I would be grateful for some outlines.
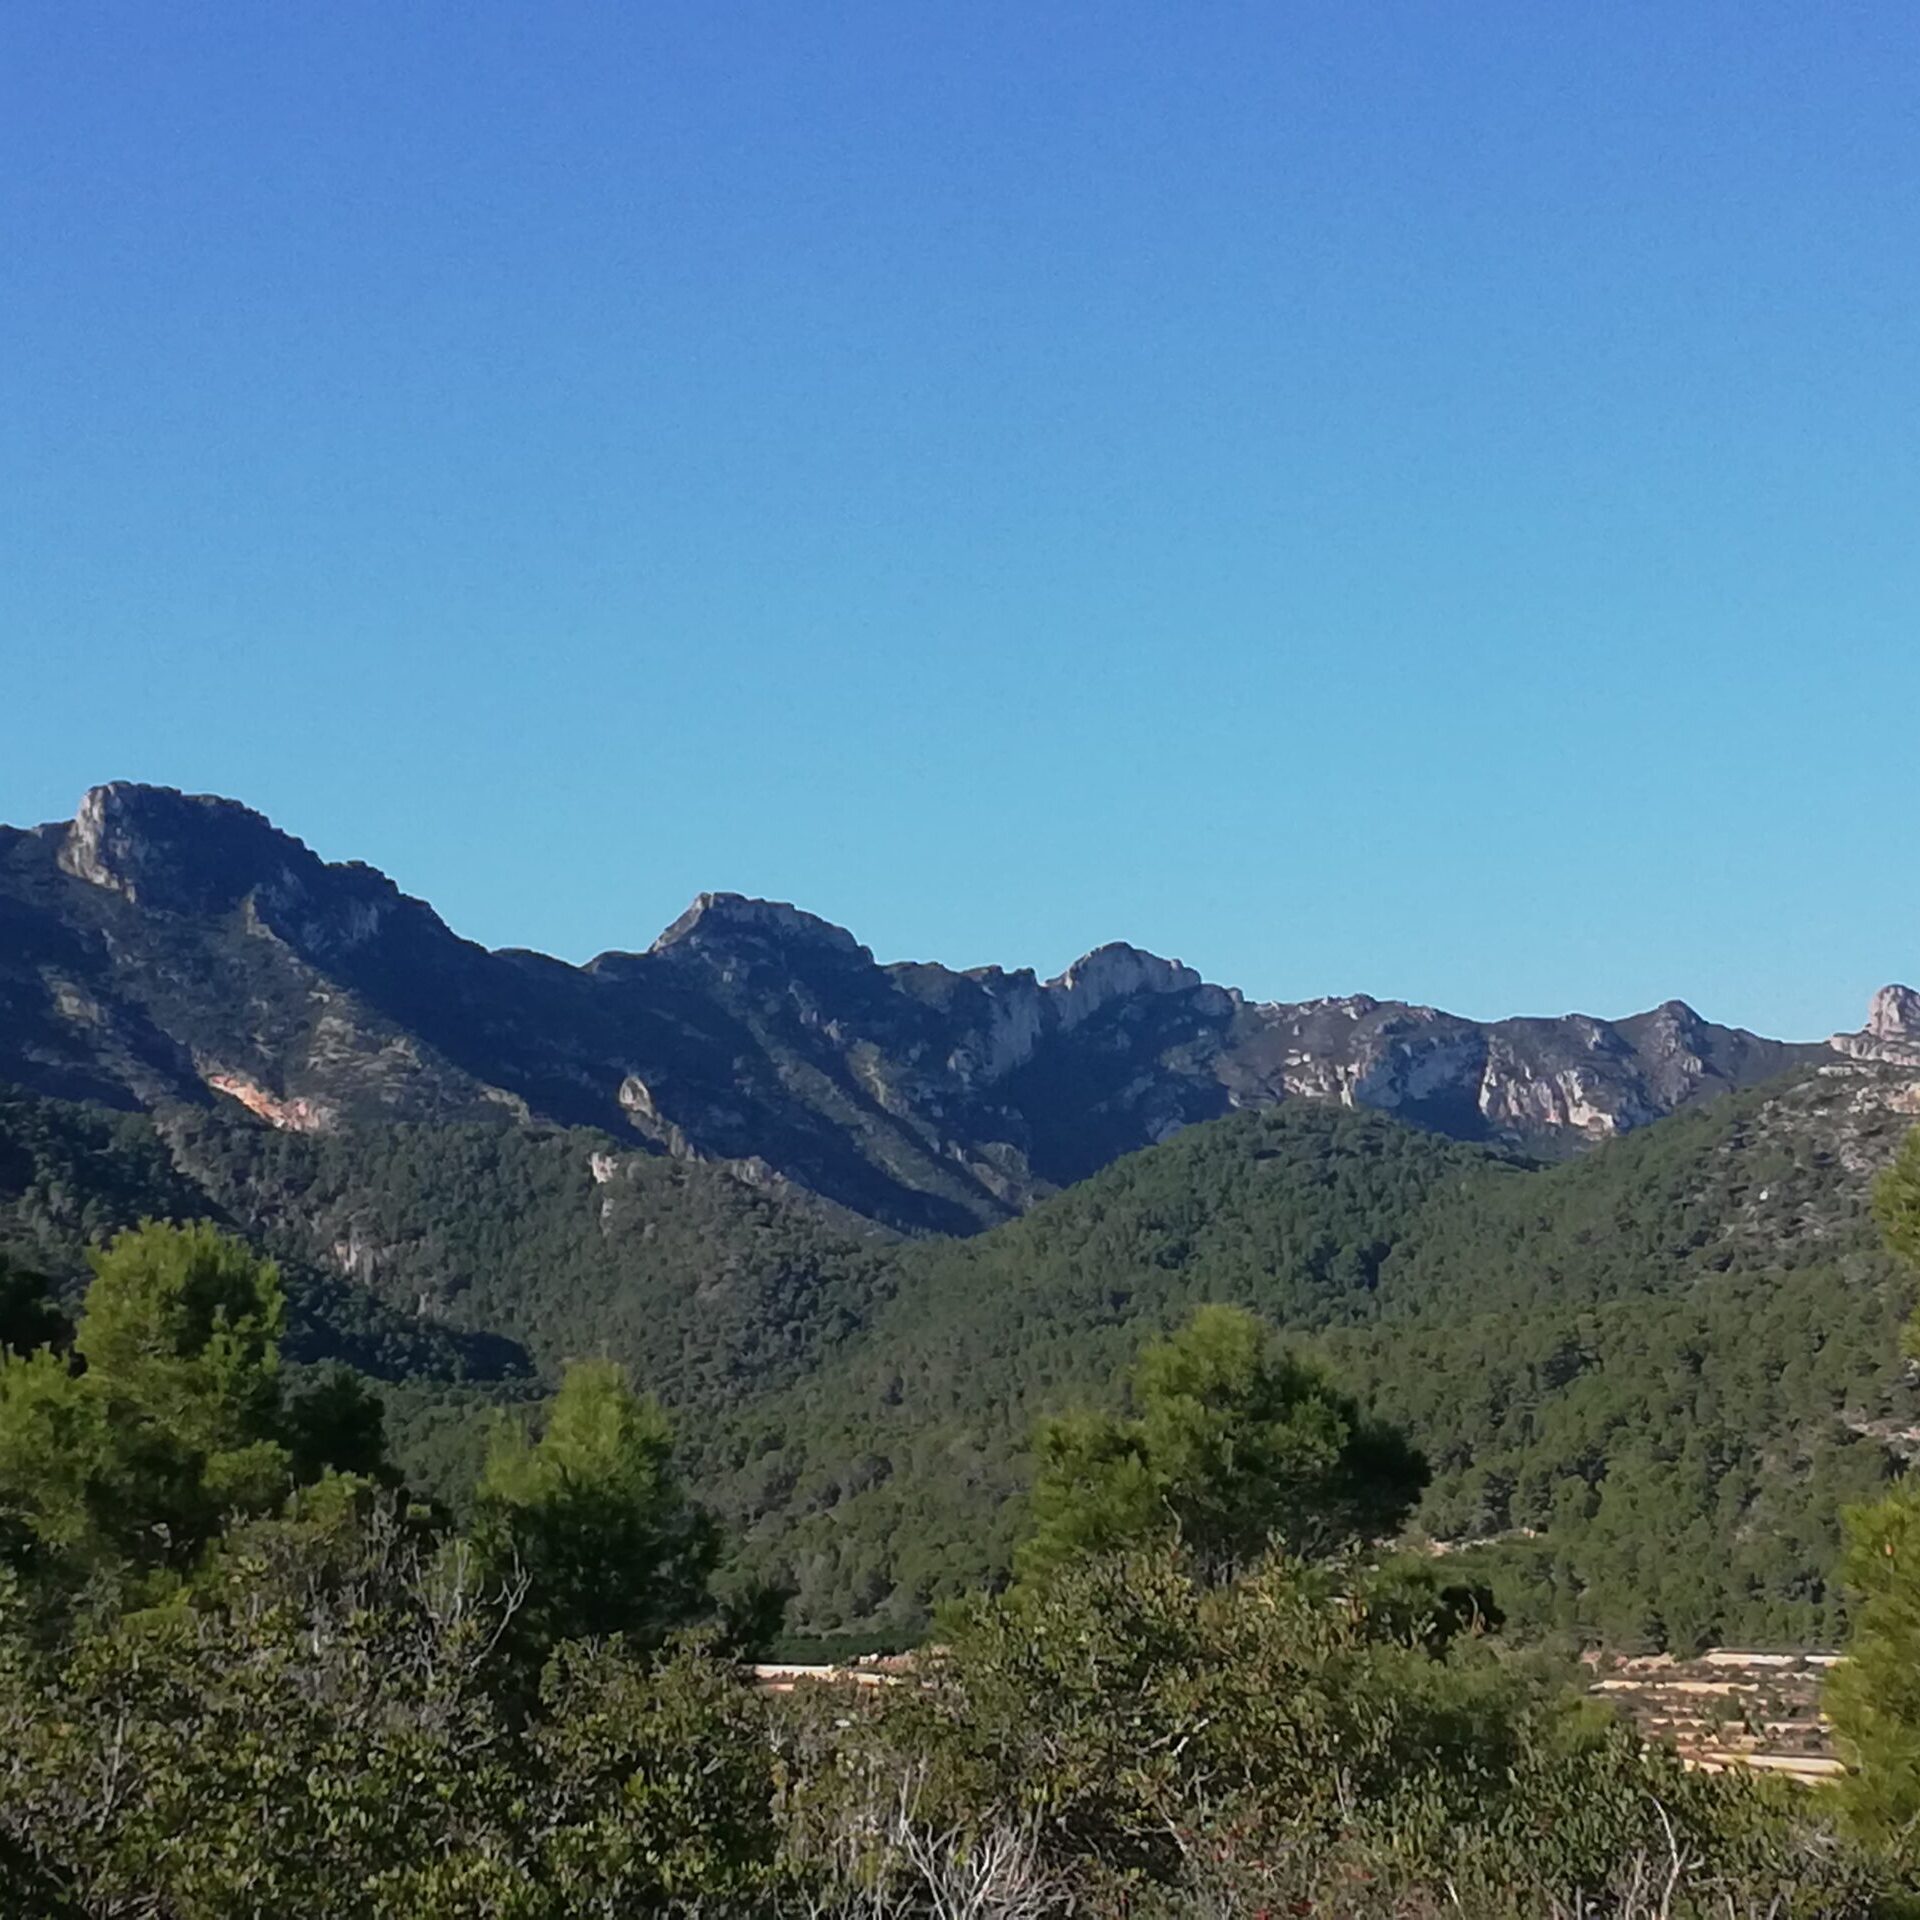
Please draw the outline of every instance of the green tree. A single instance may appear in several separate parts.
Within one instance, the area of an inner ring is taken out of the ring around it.
[[[1080,1414],[1043,1423],[1034,1441],[1038,1464],[1031,1500],[1032,1531],[1016,1561],[1023,1581],[1044,1577],[1064,1563],[1175,1533],[1194,1565],[1208,1578],[1227,1578],[1259,1558],[1276,1537],[1298,1556],[1313,1559],[1394,1531],[1425,1485],[1425,1462],[1396,1431],[1369,1418],[1316,1367],[1288,1352],[1259,1318],[1235,1307],[1212,1305],[1200,1308],[1180,1331],[1143,1351],[1131,1376],[1132,1417]]]
[[[1843,1788],[1850,1813],[1861,1830],[1909,1848],[1920,1838],[1920,1478],[1909,1474],[1880,1499],[1847,1513],[1848,1550],[1841,1575],[1853,1595],[1853,1631],[1846,1661],[1834,1671],[1825,1700],[1849,1771]],[[1874,1211],[1890,1246],[1909,1261],[1920,1265],[1920,1130],[1913,1132],[1876,1186]],[[1905,1344],[1910,1355],[1920,1356],[1920,1320],[1907,1325]]]
[[[108,1482],[109,1440],[101,1397],[54,1351],[44,1348],[22,1355],[0,1350],[0,1569],[9,1569],[40,1596],[77,1584],[114,1557],[105,1522],[103,1493]]]
[[[530,1736],[546,1796],[535,1878],[558,1914],[665,1913],[754,1915],[768,1911],[762,1898],[779,1877],[780,1839],[766,1709],[736,1668],[699,1635],[687,1635],[655,1658],[641,1658],[628,1646],[564,1646],[543,1676],[540,1714]]]
[[[1875,1184],[1873,1210],[1889,1246],[1909,1263],[1920,1267],[1920,1128],[1907,1135],[1897,1156]],[[1915,1328],[1909,1328],[1909,1346],[1915,1345]]]
[[[593,1360],[568,1367],[537,1443],[515,1422],[501,1424],[481,1477],[473,1535],[484,1566],[500,1580],[524,1579],[526,1593],[513,1625],[522,1652],[535,1662],[562,1640],[623,1633],[636,1648],[656,1647],[672,1629],[704,1613],[720,1544],[711,1518],[689,1500],[674,1469],[671,1428],[656,1402],[635,1394],[618,1364]]]
[[[295,1479],[305,1486],[329,1472],[354,1475],[369,1480],[396,1480],[387,1458],[384,1402],[366,1383],[343,1368],[324,1369],[287,1400],[281,1423],[281,1436],[288,1449]]]
[[[1920,1488],[1903,1482],[1880,1501],[1852,1510],[1848,1516],[1849,1548],[1842,1575],[1854,1597],[1854,1627],[1844,1663],[1833,1671],[1826,1690],[1826,1705],[1849,1771],[1843,1786],[1850,1813],[1861,1830],[1907,1847],[1920,1835]]]
[[[325,1376],[289,1403],[283,1393],[279,1349],[285,1310],[275,1265],[213,1227],[146,1223],[98,1252],[69,1357],[50,1344],[0,1355],[0,1556],[32,1582],[73,1587],[100,1570],[188,1569],[231,1517],[271,1513],[295,1485],[336,1469],[375,1475],[383,1469],[379,1404],[359,1385]]]
[[[1432,1572],[1379,1578],[1270,1556],[1232,1583],[1204,1583],[1170,1538],[1137,1550],[1074,1562],[1049,1581],[956,1607],[945,1645],[921,1656],[913,1686],[879,1690],[864,1714],[821,1700],[817,1764],[796,1740],[795,1851],[805,1860],[854,1854],[875,1897],[828,1911],[1120,1913],[1183,1920],[1206,1914],[1473,1915],[1479,1920],[1534,1920],[1547,1913],[1665,1914],[1676,1920],[1765,1913],[1816,1920],[1868,1920],[1885,1876],[1825,1827],[1818,1805],[1755,1775],[1706,1776],[1568,1691],[1559,1667],[1487,1644]],[[977,1889],[995,1857],[1016,1881],[1000,1905],[942,1906],[924,1893],[941,1853],[969,1861]]]
[[[203,1542],[228,1510],[264,1511],[283,1495],[291,1481],[291,1457],[278,1436],[280,1415],[279,1340],[284,1327],[284,1304],[277,1267],[206,1222],[184,1227],[150,1223],[120,1235],[93,1260],[94,1272],[77,1328],[75,1348],[104,1403],[126,1517],[144,1530],[161,1526],[175,1549]]]
[[[522,1716],[505,1708],[517,1682],[503,1667],[516,1591],[485,1578],[470,1554],[447,1553],[402,1498],[335,1478],[297,1495],[280,1516],[238,1524],[203,1568],[192,1598],[130,1614],[86,1613],[54,1648],[9,1631],[7,1594],[0,1600],[0,1920],[101,1920],[136,1914],[212,1920],[270,1913],[344,1920],[578,1920],[613,1914],[768,1916],[779,1872],[775,1754],[762,1701],[728,1661],[690,1640],[653,1659],[620,1644],[562,1648]]]

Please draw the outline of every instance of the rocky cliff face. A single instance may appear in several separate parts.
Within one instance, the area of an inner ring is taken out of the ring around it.
[[[1851,1057],[1880,1061],[1901,1066],[1920,1066],[1920,994],[1907,986],[1891,985],[1880,990],[1872,1000],[1866,1027],[1859,1033],[1835,1035],[1829,1044],[1836,1050]]]
[[[1023,970],[880,962],[849,932],[791,906],[707,893],[643,952],[606,954],[579,969],[534,953],[479,949],[370,867],[325,864],[300,842],[237,802],[122,784],[89,792],[72,822],[0,834],[0,1075],[45,1092],[139,1106],[234,1097],[274,1125],[321,1129],[365,1114],[426,1119],[484,1114],[602,1127],[665,1153],[734,1163],[760,1183],[789,1182],[907,1230],[965,1231],[999,1220],[1120,1154],[1232,1109],[1303,1097],[1380,1108],[1449,1134],[1555,1153],[1647,1123],[1682,1104],[1834,1053],[1920,1065],[1920,996],[1892,987],[1877,998],[1867,1030],[1808,1049],[1713,1025],[1678,1001],[1618,1023],[1579,1017],[1485,1023],[1368,997],[1257,1004],[1175,962],[1120,944],[1098,948],[1049,981]]]

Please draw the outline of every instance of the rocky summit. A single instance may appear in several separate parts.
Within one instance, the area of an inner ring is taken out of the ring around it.
[[[467,942],[375,868],[323,862],[300,841],[235,801],[121,782],[89,791],[72,821],[0,833],[0,1076],[44,1093],[142,1109],[234,1099],[277,1127],[321,1131],[356,1118],[473,1118],[596,1126],[648,1150],[727,1164],[750,1182],[800,1189],[902,1231],[967,1232],[1020,1213],[1035,1199],[1196,1121],[1296,1098],[1375,1108],[1449,1135],[1551,1156],[1641,1126],[1692,1101],[1824,1058],[1920,1059],[1920,997],[1898,986],[1877,995],[1867,1029],[1812,1046],[1780,1042],[1708,1022],[1678,1000],[1624,1021],[1569,1017],[1481,1022],[1366,996],[1258,1004],[1179,963],[1118,943],[1096,949],[1059,974],[878,960],[854,935],[795,907],[724,893],[704,894],[644,951],[608,953],[583,966]]]

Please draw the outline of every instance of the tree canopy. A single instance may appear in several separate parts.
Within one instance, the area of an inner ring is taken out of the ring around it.
[[[525,1576],[529,1593],[515,1626],[518,1637],[541,1653],[565,1639],[619,1634],[646,1650],[705,1610],[720,1542],[711,1517],[689,1500],[674,1470],[671,1427],[656,1401],[636,1396],[618,1364],[592,1360],[569,1366],[546,1413],[545,1431],[533,1442],[518,1422],[502,1421],[481,1474],[473,1532],[484,1565],[497,1579]]]
[[[71,1355],[50,1343],[0,1357],[0,1755],[0,1920],[216,1920],[271,1912],[349,1920],[602,1920],[609,1914],[827,1920],[1132,1913],[1146,1920],[1318,1910],[1385,1920],[1456,1910],[1495,1920],[1645,1908],[1650,1887],[1670,1920],[1767,1910],[1785,1920],[1876,1920],[1911,1875],[1892,1851],[1849,1843],[1775,1782],[1699,1775],[1574,1702],[1554,1667],[1495,1645],[1485,1610],[1436,1570],[1342,1551],[1388,1527],[1418,1491],[1417,1457],[1248,1313],[1213,1307],[1141,1354],[1097,1444],[1061,1443],[1070,1471],[1038,1505],[1045,1565],[1008,1593],[974,1595],[904,1686],[758,1693],[711,1624],[716,1529],[680,1486],[665,1414],[608,1361],[573,1365],[536,1426],[501,1425],[462,1519],[348,1463],[378,1464],[377,1427],[353,1382],[286,1390],[274,1268],[218,1232],[147,1225],[102,1252]],[[1081,1491],[1101,1525],[1070,1524]],[[67,1554],[86,1578],[44,1577]]]
[[[1856,1604],[1847,1660],[1835,1671],[1827,1690],[1827,1704],[1850,1769],[1845,1790],[1854,1821],[1866,1832],[1909,1848],[1920,1849],[1920,1477],[1909,1472],[1882,1499],[1850,1510],[1846,1519],[1849,1546],[1843,1572]],[[1876,1186],[1875,1211],[1891,1246],[1908,1261],[1920,1264],[1920,1130],[1914,1132]],[[1907,1351],[1920,1356],[1919,1318],[1907,1328]]]
[[[1139,1545],[1168,1532],[1206,1577],[1223,1577],[1247,1567],[1277,1542],[1311,1559],[1393,1531],[1405,1518],[1426,1479],[1425,1464],[1401,1435],[1367,1416],[1316,1367],[1287,1350],[1263,1321],[1241,1309],[1213,1304],[1199,1309],[1178,1332],[1145,1348],[1129,1377],[1130,1416],[1086,1412],[1043,1422],[1036,1437],[1031,1533],[1016,1558],[1022,1578],[1037,1579],[1070,1558]]]

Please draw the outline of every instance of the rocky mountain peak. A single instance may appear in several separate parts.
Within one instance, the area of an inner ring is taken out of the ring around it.
[[[1121,941],[1100,946],[1079,959],[1045,986],[1054,1001],[1063,1027],[1074,1027],[1115,1001],[1141,994],[1163,994],[1190,991],[1204,985],[1200,974],[1176,960],[1168,960]]]
[[[1920,993],[1903,984],[1890,984],[1873,995],[1865,1028],[1860,1032],[1834,1035],[1829,1043],[1837,1052],[1856,1058],[1905,1065],[1920,1065]]]
[[[134,1105],[227,1094],[279,1127],[499,1113],[605,1129],[681,1156],[765,1168],[869,1217],[911,1230],[968,1231],[1187,1124],[1302,1097],[1379,1108],[1442,1131],[1552,1152],[1638,1126],[1686,1102],[1834,1056],[1709,1023],[1678,1001],[1616,1023],[1575,1016],[1485,1023],[1370,996],[1254,1004],[1183,964],[1121,941],[1094,949],[1043,985],[1029,969],[955,971],[931,961],[879,967],[850,931],[792,905],[731,892],[703,892],[645,953],[607,953],[588,966],[472,946],[372,867],[326,863],[247,806],[122,782],[90,791],[73,820],[0,839],[0,1079]],[[1863,1032],[1833,1042],[1839,1053],[1920,1065],[1920,994],[1887,988]]]
[[[320,871],[320,862],[302,842],[274,827],[264,816],[234,800],[127,782],[92,788],[82,800],[57,856],[61,869],[92,885],[121,894],[139,906],[181,913],[220,912],[232,907],[259,885],[274,883],[294,892]]]
[[[386,874],[363,862],[325,863],[300,840],[238,801],[119,781],[89,790],[57,844],[56,863],[63,871],[90,885],[121,896],[133,907],[182,916],[222,916],[245,903],[252,926],[270,929],[305,952],[335,955],[371,941],[400,909],[444,937],[445,927],[424,903],[407,900]]]
[[[1920,993],[1905,985],[1891,984],[1879,990],[1871,1001],[1866,1031],[1875,1038],[1920,1043]]]
[[[701,892],[687,910],[659,935],[648,951],[653,955],[746,943],[784,948],[800,947],[872,964],[872,954],[850,931],[790,904],[726,892]]]
[[[1657,1049],[1669,1053],[1692,1052],[1707,1034],[1707,1023],[1693,1007],[1683,1000],[1671,999],[1661,1004],[1644,1017],[1647,1039]],[[1631,1030],[1635,1022],[1621,1022],[1624,1029]]]

